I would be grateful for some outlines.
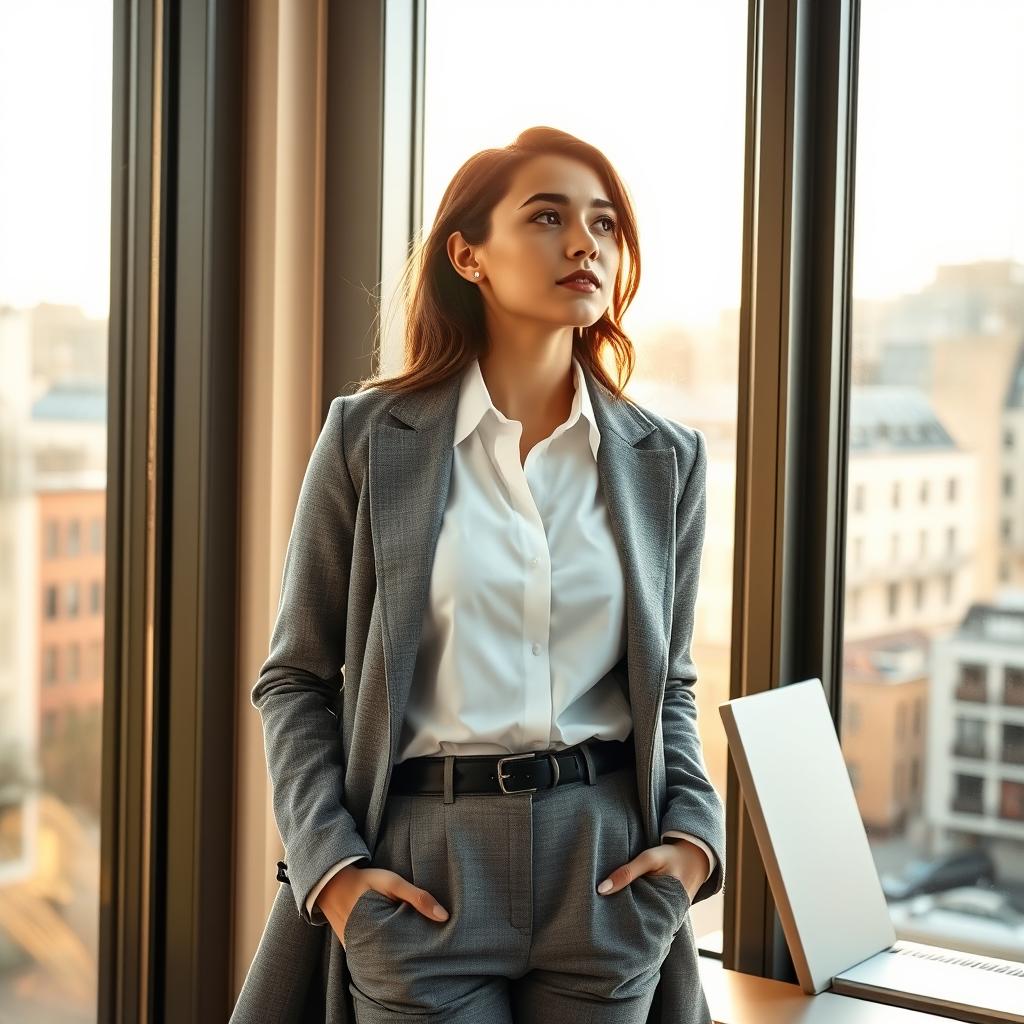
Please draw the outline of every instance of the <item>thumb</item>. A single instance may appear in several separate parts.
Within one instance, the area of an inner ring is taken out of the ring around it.
[[[449,916],[448,911],[440,905],[428,891],[397,875],[398,880],[393,895],[406,901],[425,916],[434,920],[445,921]]]
[[[616,868],[598,885],[597,891],[604,895],[609,895],[622,889],[653,866],[645,856],[647,850],[639,856]]]

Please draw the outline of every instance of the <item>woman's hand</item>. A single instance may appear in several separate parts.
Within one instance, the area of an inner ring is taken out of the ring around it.
[[[706,853],[694,843],[681,839],[671,843],[665,843],[643,850],[637,857],[612,871],[606,880],[599,885],[598,891],[605,895],[617,892],[643,874],[670,874],[679,879],[691,900],[710,870],[710,863]],[[607,889],[601,888],[609,884]]]
[[[447,911],[441,907],[429,892],[416,886],[393,871],[379,868],[361,868],[354,865],[348,865],[332,877],[317,897],[316,904],[323,912],[344,948],[344,930],[351,912],[357,900],[367,889],[373,889],[395,900],[403,900],[432,920],[446,920],[449,916]]]

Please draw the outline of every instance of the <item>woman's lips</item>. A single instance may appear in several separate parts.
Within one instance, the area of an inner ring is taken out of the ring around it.
[[[588,280],[573,279],[567,281],[561,282],[561,286],[573,289],[574,290],[584,292],[594,292],[598,289],[594,283]]]

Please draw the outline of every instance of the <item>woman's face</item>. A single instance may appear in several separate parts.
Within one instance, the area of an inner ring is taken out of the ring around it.
[[[544,154],[533,158],[519,168],[506,195],[492,211],[492,231],[486,243],[469,247],[457,231],[448,240],[449,255],[459,274],[480,287],[486,306],[501,319],[518,316],[554,326],[586,327],[597,321],[610,305],[614,280],[619,267],[618,216],[597,173],[584,163],[564,156]],[[556,282],[579,269],[591,269],[599,281],[594,291],[578,290]]]

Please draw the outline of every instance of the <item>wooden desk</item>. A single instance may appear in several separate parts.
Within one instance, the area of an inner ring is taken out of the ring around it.
[[[799,985],[756,977],[739,972],[723,969],[721,961],[705,956],[700,956],[701,977],[714,1024],[948,1024],[956,1019],[827,992],[813,996],[805,994]]]

